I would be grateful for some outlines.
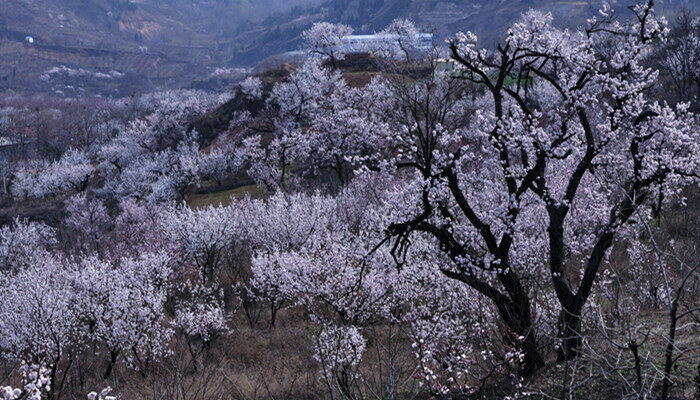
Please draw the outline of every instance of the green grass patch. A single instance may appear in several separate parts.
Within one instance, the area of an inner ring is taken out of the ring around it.
[[[249,185],[233,189],[209,193],[200,193],[191,195],[188,201],[189,206],[195,208],[201,208],[209,206],[226,206],[230,204],[233,199],[241,199],[248,195],[252,198],[261,198],[265,197],[265,191],[256,185]]]

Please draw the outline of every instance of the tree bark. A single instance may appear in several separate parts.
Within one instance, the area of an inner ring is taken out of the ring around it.
[[[535,338],[535,330],[531,310],[531,302],[526,290],[522,285],[517,275],[511,271],[503,275],[499,275],[499,279],[508,293],[510,300],[506,307],[507,314],[501,314],[512,334],[518,335],[514,339],[517,348],[524,352],[524,364],[520,373],[525,376],[532,374],[535,371],[544,366],[544,361],[539,351]],[[499,312],[501,308],[499,305]],[[521,337],[525,339],[517,338]]]
[[[671,304],[669,315],[670,319],[669,330],[669,335],[665,353],[664,373],[662,383],[661,400],[667,400],[668,398],[671,382],[670,376],[674,362],[673,356],[675,347],[675,341],[676,329],[678,318],[677,319],[678,301],[678,297]]]
[[[522,376],[528,376],[544,366],[544,361],[539,351],[535,337],[530,311],[530,305],[529,300],[523,303],[514,302],[504,305],[496,304],[502,318],[507,327],[511,331],[506,333],[506,339],[511,343],[508,343],[514,347],[521,350],[524,354],[523,364],[520,372]],[[523,337],[522,341],[519,337]]]
[[[113,370],[113,368],[117,360],[118,354],[119,356],[119,351],[110,351],[110,360],[107,367],[105,372],[103,375],[103,379],[106,380],[109,378]]]
[[[560,326],[561,344],[557,356],[558,361],[570,360],[579,356],[582,343],[581,328],[581,310],[573,309],[569,310],[563,309],[560,315]]]

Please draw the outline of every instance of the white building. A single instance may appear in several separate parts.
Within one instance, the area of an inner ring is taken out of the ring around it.
[[[403,52],[400,48],[399,35],[393,34],[367,34],[365,35],[350,35],[342,38],[341,52],[346,54],[353,53],[374,53],[386,57],[391,57],[391,53],[402,58]],[[420,33],[415,43],[411,43],[408,50],[422,52],[433,48],[433,35],[429,33]],[[283,56],[289,58],[304,58],[310,56],[309,52],[302,50],[284,52]],[[310,55],[313,57],[319,55]]]
[[[367,35],[352,35],[342,38],[343,46],[342,50],[347,53],[351,53],[370,52],[378,48],[383,48],[391,46],[398,46],[399,35],[393,34],[369,34]],[[416,50],[426,50],[432,48],[433,42],[433,35],[429,33],[420,33],[417,42],[414,46]]]

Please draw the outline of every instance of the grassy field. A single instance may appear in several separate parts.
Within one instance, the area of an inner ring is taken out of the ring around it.
[[[230,204],[233,199],[241,199],[249,194],[251,198],[261,198],[265,196],[265,191],[256,185],[249,185],[233,189],[209,193],[199,193],[191,195],[188,201],[189,205],[194,208],[199,208],[206,207],[211,205],[216,206],[221,205],[226,206]]]

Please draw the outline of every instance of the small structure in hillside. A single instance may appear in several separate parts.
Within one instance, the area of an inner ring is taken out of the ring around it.
[[[465,72],[464,68],[463,70],[455,60],[448,58],[433,59],[434,73],[436,75],[447,75],[455,77],[461,77]]]
[[[434,69],[436,73],[450,73],[454,72],[457,68],[456,63],[453,59],[439,58],[434,60]]]
[[[0,149],[9,146],[11,146],[16,144],[16,142],[9,138],[4,136],[0,136]]]
[[[31,36],[26,36],[24,40],[25,43],[31,45],[35,43],[35,39]]]

